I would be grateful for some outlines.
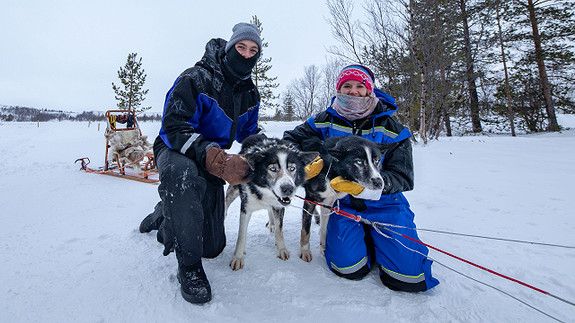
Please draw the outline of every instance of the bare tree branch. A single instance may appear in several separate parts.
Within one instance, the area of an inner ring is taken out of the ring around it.
[[[359,23],[352,21],[353,1],[349,0],[328,0],[327,5],[331,16],[326,20],[332,27],[332,35],[341,43],[343,48],[332,47],[327,51],[350,61],[355,61],[363,65],[360,53],[361,49],[358,43],[356,34],[360,27]]]

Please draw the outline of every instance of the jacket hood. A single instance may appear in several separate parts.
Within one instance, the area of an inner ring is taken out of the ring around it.
[[[377,98],[378,98],[385,103],[386,103],[387,109],[383,109],[386,110],[381,112],[383,114],[389,115],[393,115],[399,108],[396,104],[395,106],[396,99],[391,96],[388,94],[378,89],[374,89],[374,93],[375,93]]]
[[[373,117],[390,116],[394,114],[399,108],[395,103],[395,98],[384,92],[378,89],[374,89],[375,96],[382,102],[379,102],[374,111],[369,117]],[[339,116],[336,111],[332,107],[335,97],[336,96],[332,97],[330,107],[325,111],[333,115]]]
[[[222,67],[223,62],[223,58],[225,54],[225,46],[228,42],[226,40],[219,38],[214,38],[207,43],[205,47],[205,52],[202,58],[194,65],[201,67],[209,72],[212,76],[212,85],[217,92],[220,92],[225,81],[225,79]]]
[[[214,70],[221,70],[220,65],[225,54],[224,48],[227,43],[227,41],[223,39],[219,38],[214,38],[207,43],[205,47],[205,52],[201,60],[195,65],[200,65],[206,67],[208,67]]]

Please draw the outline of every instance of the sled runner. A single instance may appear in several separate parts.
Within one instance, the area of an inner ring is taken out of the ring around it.
[[[105,115],[107,124],[105,134],[106,140],[105,163],[104,167],[96,170],[86,167],[90,162],[88,157],[76,159],[76,162],[81,161],[82,166],[81,169],[90,172],[119,177],[149,183],[155,183],[159,182],[158,173],[155,164],[152,150],[152,146],[147,140],[147,136],[143,136],[136,120],[134,111],[118,110],[108,110]]]

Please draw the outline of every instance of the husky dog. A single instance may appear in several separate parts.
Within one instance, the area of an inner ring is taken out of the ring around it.
[[[250,182],[233,186],[229,186],[226,192],[226,212],[232,202],[240,195],[241,202],[239,232],[235,251],[230,265],[233,270],[243,269],[247,229],[252,212],[262,209],[268,209],[270,231],[274,232],[277,251],[277,256],[283,260],[289,259],[289,253],[286,247],[282,230],[285,207],[289,205],[297,189],[302,186],[306,177],[304,167],[318,156],[318,152],[301,152],[294,144],[275,138],[268,138],[263,135],[253,135],[244,140],[240,153],[244,155],[253,170]]]
[[[299,257],[309,263],[312,259],[309,240],[312,214],[317,215],[315,204],[307,201],[311,201],[332,207],[336,200],[345,197],[347,193],[336,191],[330,185],[330,181],[337,177],[360,184],[366,189],[376,191],[381,191],[385,185],[380,173],[382,154],[396,144],[378,144],[357,136],[346,136],[344,137],[331,137],[322,142],[317,139],[311,139],[303,142],[301,146],[303,151],[319,151],[324,162],[321,172],[316,176],[308,180],[304,185],[306,195],[302,215],[302,226]],[[330,210],[321,206],[319,219],[320,229],[320,250],[322,254],[325,248],[326,231]]]

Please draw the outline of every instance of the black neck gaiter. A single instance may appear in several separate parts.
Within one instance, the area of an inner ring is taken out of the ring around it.
[[[225,55],[224,60],[224,66],[236,79],[243,80],[248,79],[251,75],[252,70],[256,64],[258,59],[260,55],[260,52],[253,56],[247,59],[242,56],[236,49],[235,46],[232,46]]]

